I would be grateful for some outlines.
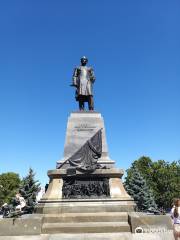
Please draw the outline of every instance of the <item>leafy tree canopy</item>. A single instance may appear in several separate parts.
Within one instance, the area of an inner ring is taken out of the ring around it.
[[[152,191],[155,198],[155,200],[159,208],[169,209],[171,206],[173,198],[176,198],[180,196],[180,161],[174,161],[170,163],[163,160],[153,161],[148,157],[144,156],[143,156],[133,162],[131,167],[127,170],[127,176],[124,184],[128,184],[132,176],[135,167],[136,168],[137,168],[141,175],[143,176],[147,183],[149,187]]]
[[[20,182],[21,182],[20,178],[18,174],[13,172],[6,172],[8,173],[4,173],[0,174],[0,207],[4,202],[9,203],[12,198],[13,197],[14,197],[19,188]]]

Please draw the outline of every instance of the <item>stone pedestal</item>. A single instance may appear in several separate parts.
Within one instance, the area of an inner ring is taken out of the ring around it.
[[[48,189],[39,202],[37,210],[37,213],[44,213],[48,214],[53,213],[82,212],[95,212],[93,213],[100,212],[133,212],[135,204],[133,200],[127,193],[124,188],[122,183],[121,178],[123,174],[123,170],[121,169],[111,168],[113,169],[98,169],[92,173],[86,176],[82,173],[77,171],[76,174],[76,178],[83,180],[84,178],[89,179],[89,178],[94,179],[100,179],[107,178],[109,182],[110,195],[106,197],[83,198],[79,197],[79,198],[68,199],[64,199],[62,193],[63,179],[66,179],[68,177],[67,174],[66,169],[62,169],[52,170],[48,171],[48,175],[50,179],[50,181]]]
[[[75,233],[126,232],[130,232],[130,226],[128,222],[128,212],[134,211],[134,201],[127,193],[124,188],[121,179],[124,173],[122,169],[115,168],[115,162],[109,158],[104,122],[104,121],[100,113],[95,112],[73,112],[68,119],[63,158],[57,162],[57,170],[48,170],[48,174],[50,181],[47,191],[39,202],[35,213],[37,213],[45,215],[42,227],[42,233],[59,233],[57,232],[65,233],[70,232]],[[93,136],[102,128],[102,153],[101,158],[98,159],[98,164],[103,167],[92,172],[82,172],[72,168],[68,163],[64,162],[68,159],[75,153]]]
[[[87,112],[83,111],[78,111],[80,112],[75,112],[71,113],[69,118],[68,119],[66,134],[64,150],[64,158],[57,162],[57,167],[67,159],[73,155],[84,143],[88,140],[100,129],[102,129],[102,155],[100,159],[98,161],[101,165],[106,166],[109,168],[114,166],[115,161],[111,160],[108,153],[108,149],[107,145],[105,129],[104,122],[103,118],[100,113],[92,111]],[[64,164],[62,168],[67,168],[68,164]]]

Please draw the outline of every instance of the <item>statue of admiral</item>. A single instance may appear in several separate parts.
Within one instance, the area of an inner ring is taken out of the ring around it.
[[[88,61],[88,60],[85,56],[81,58],[81,65],[75,68],[74,71],[73,78],[73,82],[71,86],[74,86],[76,89],[75,97],[77,102],[79,102],[79,110],[84,110],[85,104],[85,102],[88,102],[88,106],[89,110],[94,110],[93,91],[93,84],[95,81],[95,76],[92,67],[90,67],[86,66]]]

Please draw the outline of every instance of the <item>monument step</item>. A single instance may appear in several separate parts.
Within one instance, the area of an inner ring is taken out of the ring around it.
[[[126,199],[99,199],[81,200],[77,199],[76,201],[68,200],[70,201],[49,201],[39,202],[36,211],[36,213],[51,214],[80,213],[85,213],[104,212],[133,212],[134,210],[134,203],[133,201],[129,201]]]
[[[120,221],[127,222],[128,220],[128,216],[127,212],[98,212],[94,213],[74,213],[56,214],[48,214],[44,215],[43,220],[44,223],[48,223],[67,222],[75,222],[73,223],[80,222],[122,222]]]
[[[128,223],[126,222],[83,222],[79,223],[44,223],[42,227],[42,233],[46,234],[65,233],[101,233],[126,232],[130,232],[130,227]]]

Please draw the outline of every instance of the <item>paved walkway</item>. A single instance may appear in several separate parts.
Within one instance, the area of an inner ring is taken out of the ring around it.
[[[51,235],[47,234],[43,234],[38,236],[0,236],[0,240],[174,240],[173,233],[171,232],[167,232],[163,233],[147,233],[141,234],[121,233],[103,233],[75,234],[55,234]]]

